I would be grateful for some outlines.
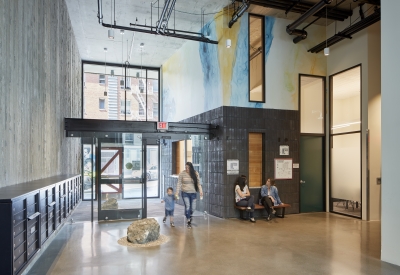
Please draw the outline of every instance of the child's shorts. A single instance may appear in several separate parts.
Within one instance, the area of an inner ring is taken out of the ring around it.
[[[174,210],[169,210],[165,209],[165,217],[170,216],[172,216],[173,218],[174,214]]]

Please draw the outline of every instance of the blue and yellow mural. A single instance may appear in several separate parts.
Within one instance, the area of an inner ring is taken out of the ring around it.
[[[292,21],[270,17],[265,17],[265,99],[265,103],[259,103],[249,102],[249,84],[248,37],[248,13],[244,14],[230,30],[226,25],[222,11],[210,22],[203,27],[202,32],[211,39],[220,41],[218,45],[188,41],[169,59],[162,65],[162,77],[163,121],[178,121],[221,106],[230,106],[294,110],[298,110],[298,74],[305,74],[326,75],[326,60],[323,54],[311,54],[306,51],[325,38],[325,28],[320,26],[312,26],[307,29],[309,37],[296,45],[292,41],[293,37],[288,35],[284,29]],[[232,40],[232,45],[229,49],[224,46],[227,38]]]

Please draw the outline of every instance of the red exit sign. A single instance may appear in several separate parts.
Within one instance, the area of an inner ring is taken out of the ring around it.
[[[157,130],[168,130],[168,122],[157,122]]]

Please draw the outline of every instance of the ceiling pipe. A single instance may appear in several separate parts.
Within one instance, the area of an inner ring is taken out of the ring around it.
[[[164,33],[168,24],[170,17],[175,6],[176,0],[172,0],[171,6],[168,11],[167,18],[166,16],[165,23],[164,22],[163,27],[162,32]]]
[[[165,15],[168,9],[169,5],[171,1],[172,0],[166,0],[165,3],[165,4],[161,13],[161,15],[157,24],[156,31],[158,33],[159,33],[161,28],[169,22],[166,22],[165,19]]]
[[[292,6],[293,2],[297,2],[297,0],[249,0],[250,4],[264,7],[282,10],[286,12],[291,6]],[[348,9],[338,9],[332,10],[332,8],[330,12],[328,9],[328,19],[334,20],[343,21],[352,15],[352,11]],[[305,2],[301,1],[291,9],[290,12],[295,13],[303,14],[315,5],[313,3]],[[322,9],[313,16],[320,16],[325,18],[326,14]],[[242,1],[236,0],[238,3]]]
[[[102,24],[103,22],[102,5],[102,0],[98,0],[97,3],[98,1],[98,12],[97,16],[98,18],[99,24]]]
[[[249,7],[250,4],[248,0],[243,0],[242,4],[238,9],[232,16],[232,18],[230,22],[229,23],[229,27],[230,29],[233,25],[243,14]]]
[[[319,44],[308,50],[308,52],[315,53],[317,53],[323,50],[326,46],[327,45],[328,47],[333,45],[347,38],[347,39],[351,39],[354,34],[362,30],[379,21],[380,21],[381,17],[380,8],[377,8],[374,13],[370,15],[364,19],[352,25],[340,32],[331,37],[326,41],[324,41]]]
[[[286,31],[289,35],[294,35],[299,36],[292,41],[295,43],[297,43],[307,37],[307,32],[303,30],[299,30],[295,28],[297,27],[301,24],[307,19],[312,16],[319,11],[332,2],[332,0],[322,0],[316,4],[307,11],[296,20],[292,23],[287,26]]]
[[[110,28],[118,30],[125,30],[134,32],[138,32],[157,35],[161,35],[171,37],[200,42],[212,44],[218,44],[218,41],[211,40],[208,38],[201,35],[203,34],[193,32],[174,29],[167,29],[165,25],[164,31],[165,29],[165,33],[154,31],[152,26],[143,26],[131,23],[131,25],[135,25],[135,27],[131,27],[121,26],[115,24],[108,24],[103,22],[102,7],[102,0],[98,0],[98,14],[99,22],[102,26],[106,28]],[[177,0],[173,0],[174,4]],[[166,0],[169,2],[172,0]],[[173,8],[171,6],[171,11]],[[165,12],[164,15],[165,17]],[[132,49],[132,44],[131,47]]]

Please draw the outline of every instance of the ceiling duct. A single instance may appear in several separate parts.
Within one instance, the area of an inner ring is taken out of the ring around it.
[[[329,47],[339,42],[344,39],[351,39],[354,34],[364,29],[377,22],[381,20],[381,15],[380,8],[376,8],[375,12],[369,16],[364,18],[364,19],[352,25],[340,32],[331,37],[325,43],[325,41],[308,50],[308,52],[315,53],[317,53],[321,51],[326,47],[326,43],[327,43],[327,47]]]
[[[169,19],[173,10],[175,6],[176,0],[166,0],[165,3],[165,4],[158,22],[157,25],[156,32],[159,33],[162,28],[162,33],[165,33],[166,28],[168,24]]]
[[[293,40],[295,44],[307,37],[307,32],[304,30],[296,29],[299,25],[303,23],[304,21],[318,12],[326,6],[332,2],[332,0],[322,0],[316,4],[303,14],[296,20],[292,23],[287,26],[286,31],[288,34],[298,36]]]
[[[164,15],[160,17],[160,20],[157,24],[157,26],[140,25],[136,23],[130,23],[131,27],[116,25],[115,21],[114,19],[114,24],[108,24],[103,22],[102,5],[102,0],[97,0],[98,4],[98,14],[99,24],[106,28],[136,32],[147,33],[147,34],[160,35],[188,40],[196,41],[206,43],[214,44],[218,44],[218,41],[212,40],[206,37],[201,33],[181,30],[175,29],[171,29],[167,28],[167,24],[175,5],[176,0],[167,0],[169,4],[171,1],[170,9],[163,10]],[[164,6],[168,6],[167,4]]]
[[[250,4],[248,0],[243,0],[242,5],[241,4],[237,10],[236,10],[232,16],[232,18],[230,22],[229,23],[229,28],[231,28],[234,23],[238,20],[249,7]]]

